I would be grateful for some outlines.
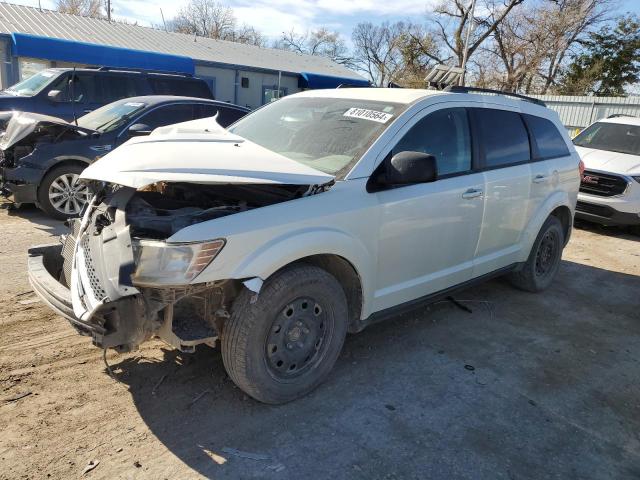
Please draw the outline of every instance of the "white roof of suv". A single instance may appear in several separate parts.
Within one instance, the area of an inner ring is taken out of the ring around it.
[[[386,101],[403,104],[409,104],[415,101],[429,96],[446,95],[451,95],[451,93],[436,90],[393,88],[345,88],[318,90],[309,90],[295,95],[297,96],[335,98],[344,98],[358,100]]]
[[[615,123],[619,124],[630,125],[640,126],[640,118],[631,116],[615,116],[615,117],[597,120],[597,122]]]

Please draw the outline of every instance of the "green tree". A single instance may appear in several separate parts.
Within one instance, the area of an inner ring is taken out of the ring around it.
[[[583,42],[584,50],[573,58],[572,62],[567,68],[561,80],[559,87],[559,93],[565,94],[582,95],[593,94],[599,96],[613,96],[625,94],[625,88],[640,81],[640,16],[629,14],[618,19],[615,28],[608,26],[590,34],[587,40]]]

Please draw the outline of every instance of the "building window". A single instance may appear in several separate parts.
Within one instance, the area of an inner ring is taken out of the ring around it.
[[[249,78],[247,77],[242,77],[241,80],[241,87],[244,88],[249,88]]]
[[[283,87],[280,87],[280,91],[278,95],[278,88],[277,84],[272,86],[263,86],[263,94],[262,103],[265,104],[272,102],[287,95],[287,88]]]

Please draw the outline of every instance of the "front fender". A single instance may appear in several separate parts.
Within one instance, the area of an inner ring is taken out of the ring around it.
[[[351,263],[360,278],[363,296],[363,316],[368,315],[367,307],[372,288],[368,279],[374,278],[375,256],[359,239],[343,231],[337,229],[321,227],[312,227],[289,232],[269,240],[238,261],[237,265],[227,273],[227,278],[242,279],[257,277],[264,280],[283,267],[308,256],[326,254],[339,256]],[[210,273],[205,270],[198,277],[198,281],[207,281]],[[228,243],[234,242],[232,237]],[[215,277],[221,272],[216,272]]]
[[[571,202],[571,197],[567,191],[556,191],[546,199],[544,203],[539,207],[536,213],[530,220],[523,233],[521,244],[522,245],[520,261],[525,262],[528,257],[539,232],[542,226],[551,213],[558,207],[565,206],[570,209],[572,220],[575,208],[575,199]]]

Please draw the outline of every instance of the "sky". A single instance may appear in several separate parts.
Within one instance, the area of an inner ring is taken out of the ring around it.
[[[368,21],[379,23],[383,21],[411,20],[418,21],[424,18],[428,5],[436,4],[439,0],[221,0],[220,3],[230,6],[241,24],[245,23],[255,27],[264,34],[274,39],[279,37],[283,31],[295,30],[301,32],[321,25],[340,32],[349,40],[354,26],[359,22]],[[123,18],[147,26],[162,26],[161,8],[166,19],[171,19],[188,0],[111,0],[114,18]],[[632,11],[640,14],[640,0],[618,0],[618,12]],[[39,0],[13,0],[9,3],[38,6]],[[42,8],[55,9],[55,0],[40,0]]]

